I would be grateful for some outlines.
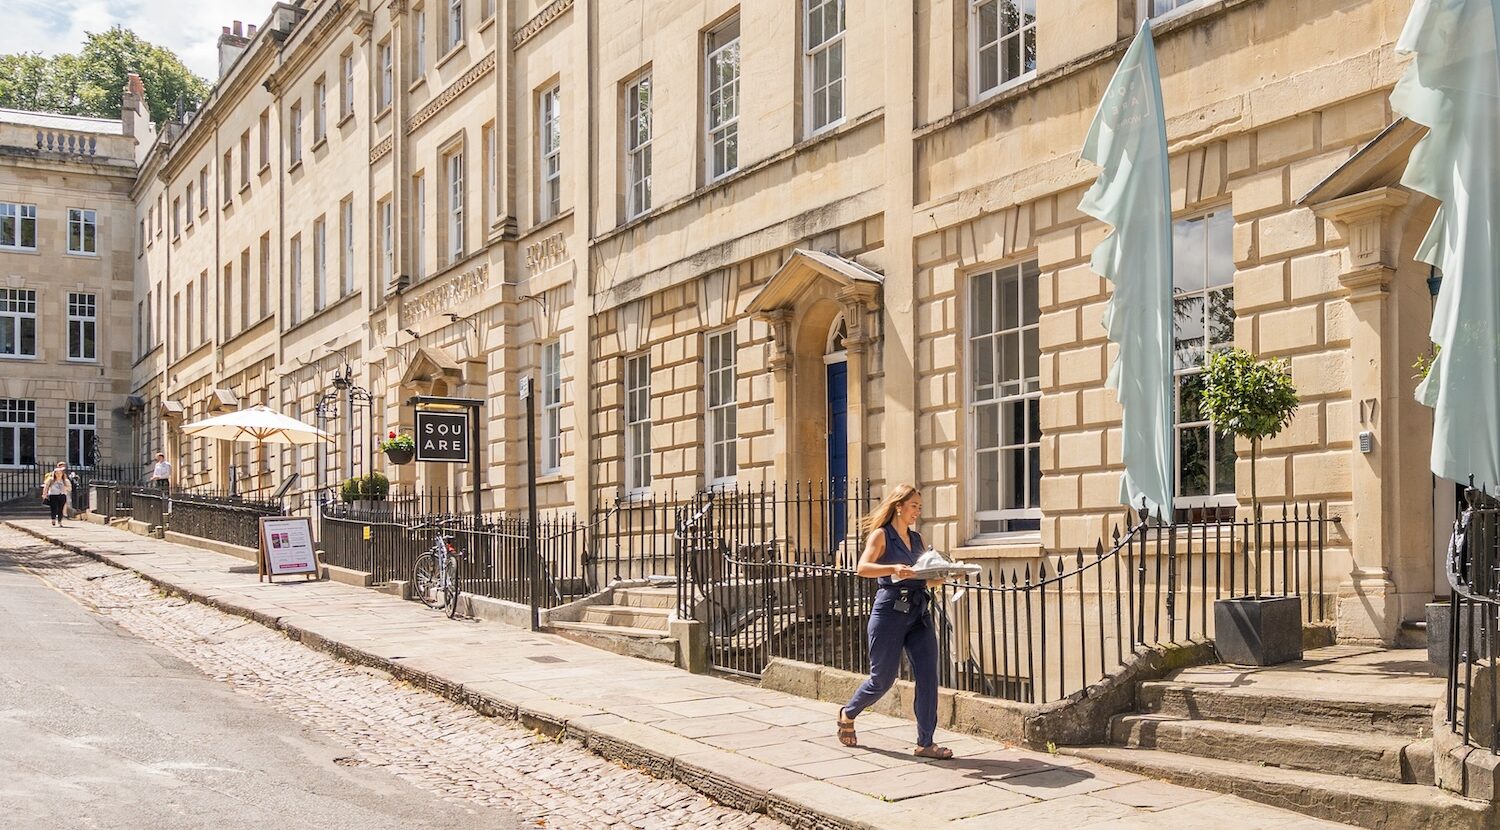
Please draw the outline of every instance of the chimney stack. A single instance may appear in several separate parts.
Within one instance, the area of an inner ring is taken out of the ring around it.
[[[250,41],[244,34],[242,21],[234,20],[232,26],[223,26],[221,34],[218,39],[219,76],[220,80],[227,74],[238,58],[248,47]],[[251,32],[253,36],[253,26]]]
[[[149,111],[146,101],[143,81],[135,71],[127,74],[127,82],[122,92],[121,120],[123,135],[135,137],[139,128],[150,122]]]

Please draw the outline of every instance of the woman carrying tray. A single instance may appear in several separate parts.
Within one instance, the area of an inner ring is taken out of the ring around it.
[[[923,758],[946,759],[954,757],[950,749],[934,744],[937,715],[938,679],[938,650],[929,589],[941,585],[941,580],[924,581],[914,578],[913,566],[926,546],[915,528],[923,506],[920,493],[912,485],[900,484],[893,489],[863,522],[868,537],[856,571],[862,577],[877,578],[879,587],[868,627],[871,673],[838,715],[838,736],[843,746],[857,746],[854,719],[888,692],[898,676],[902,651],[906,653],[915,682],[914,711],[917,723],[917,744],[914,754]]]

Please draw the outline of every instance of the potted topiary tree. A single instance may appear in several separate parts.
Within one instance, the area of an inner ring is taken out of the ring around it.
[[[389,478],[377,471],[364,476],[345,479],[340,488],[341,499],[357,512],[370,515],[388,513],[389,509],[385,502],[390,488]]]
[[[1217,430],[1250,441],[1251,506],[1255,524],[1255,551],[1246,551],[1256,566],[1250,594],[1215,602],[1215,642],[1221,661],[1232,664],[1271,665],[1302,657],[1302,611],[1299,597],[1262,594],[1259,555],[1261,511],[1258,494],[1256,469],[1261,441],[1279,435],[1293,420],[1300,400],[1285,359],[1259,361],[1245,349],[1233,348],[1209,353],[1205,366],[1200,408]]]
[[[393,464],[402,465],[409,463],[413,460],[415,452],[415,442],[413,436],[409,433],[403,432],[399,433],[393,430],[388,433],[388,438],[381,442],[382,450]]]

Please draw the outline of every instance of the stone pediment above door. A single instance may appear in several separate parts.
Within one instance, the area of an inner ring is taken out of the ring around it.
[[[828,252],[794,249],[788,259],[750,301],[746,310],[750,315],[769,324],[778,347],[778,357],[773,363],[782,364],[789,359],[794,339],[794,321],[812,308],[832,301],[840,305],[848,327],[847,348],[858,352],[866,342],[865,313],[875,310],[883,283],[883,275],[849,259]]]
[[[400,382],[403,387],[427,387],[436,382],[442,381],[451,389],[464,382],[463,371],[459,362],[440,349],[422,347],[417,350],[401,378]]]

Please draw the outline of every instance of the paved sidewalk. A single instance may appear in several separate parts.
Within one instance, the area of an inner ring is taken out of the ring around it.
[[[261,583],[246,560],[80,522],[57,529],[33,520],[8,523],[35,536],[126,569],[191,598],[284,630],[307,645],[380,668],[490,714],[518,718],[527,726],[579,739],[601,755],[684,782],[734,808],[765,812],[794,827],[1001,829],[1050,825],[1073,828],[1276,828],[1287,830],[1342,827],[1229,796],[1188,789],[1083,762],[939,730],[938,740],[956,751],[953,761],[925,762],[910,756],[913,724],[870,712],[859,719],[860,748],[843,748],[833,734],[837,706],[604,652],[561,638],[499,624],[451,620],[422,606],[366,589],[326,582]]]

